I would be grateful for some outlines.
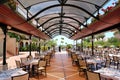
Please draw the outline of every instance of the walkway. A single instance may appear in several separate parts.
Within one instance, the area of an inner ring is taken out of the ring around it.
[[[72,65],[70,57],[69,58],[67,54],[64,50],[63,52],[58,52],[54,55],[56,56],[52,58],[51,61],[51,65],[47,67],[47,77],[43,76],[45,75],[40,75],[40,79],[39,80],[85,80],[84,76],[82,73],[80,77],[77,70],[77,66],[74,66]],[[35,77],[29,79],[32,80],[38,80],[38,77],[39,76],[35,76]]]

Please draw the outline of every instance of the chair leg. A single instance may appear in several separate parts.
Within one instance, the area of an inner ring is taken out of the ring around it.
[[[45,76],[47,76],[46,69],[45,71]]]

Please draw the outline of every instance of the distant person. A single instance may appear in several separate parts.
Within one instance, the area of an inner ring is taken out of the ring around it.
[[[59,45],[59,52],[61,52],[61,47]]]

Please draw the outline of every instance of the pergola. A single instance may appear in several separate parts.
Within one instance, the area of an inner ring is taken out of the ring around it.
[[[87,25],[87,21],[92,17],[98,20],[99,20],[99,17],[94,15],[96,13],[100,14],[99,13],[99,11],[103,6],[103,5],[109,1],[110,0],[33,0],[35,1],[31,0],[27,1],[28,0],[17,0],[20,5],[26,10],[27,21],[29,21],[33,19],[36,20],[37,24],[40,24],[36,26],[38,27],[36,28],[40,29],[38,28],[42,27],[42,32],[46,33],[51,38],[52,38],[58,35],[63,35],[69,38],[75,39],[71,37],[73,37],[83,29],[88,27]]]
[[[10,9],[5,5],[4,4],[0,4],[0,22],[2,27],[4,27],[7,25],[8,25],[12,27],[12,30],[30,35],[33,35],[39,38],[41,38],[47,40],[51,38],[53,38],[58,35],[63,35],[71,39],[76,40],[87,36],[92,35],[105,31],[119,27],[120,18],[119,13],[120,15],[120,9],[119,7],[113,10],[106,15],[100,17],[100,11],[106,3],[110,1],[111,0],[17,0],[15,1],[17,4],[17,10],[18,12],[15,12]],[[89,22],[90,18],[93,18],[97,20],[97,21],[89,25],[86,24]],[[33,19],[36,24],[35,25],[31,25],[30,22],[33,21]],[[18,15],[19,12],[21,15],[24,15],[24,18]],[[6,29],[4,29],[4,33],[6,34]]]

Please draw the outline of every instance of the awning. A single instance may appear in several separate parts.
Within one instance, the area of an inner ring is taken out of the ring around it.
[[[33,35],[40,38],[45,39],[50,39],[50,37],[49,37],[44,33],[42,32],[38,29],[30,24],[25,20],[18,15],[18,14],[14,12],[10,9],[4,5],[0,5],[0,22],[8,25],[14,28],[24,32],[28,34]]]
[[[94,34],[101,31],[102,33],[103,30],[112,29],[116,28],[120,26],[120,14],[119,16],[120,12],[120,7],[116,8],[112,11],[108,13],[102,17],[101,16],[100,20],[96,21],[96,22],[88,26],[88,28],[84,28],[83,30],[79,32],[70,39],[77,39],[88,36],[89,35]]]
[[[39,26],[36,27],[39,29],[43,28],[42,29],[42,31],[48,35],[53,38],[54,37],[58,35],[63,35],[68,37],[69,38],[79,33],[82,29],[87,27],[85,23],[90,19],[88,18],[94,17],[92,18],[98,19],[98,17],[94,15],[96,13],[102,8],[104,4],[108,2],[110,0],[17,0],[18,2],[18,9],[22,9],[25,16],[27,13],[27,12],[29,13],[28,18],[29,16],[28,21],[29,21],[33,19],[37,21],[35,22],[38,22]],[[74,39],[73,37],[72,39]]]

